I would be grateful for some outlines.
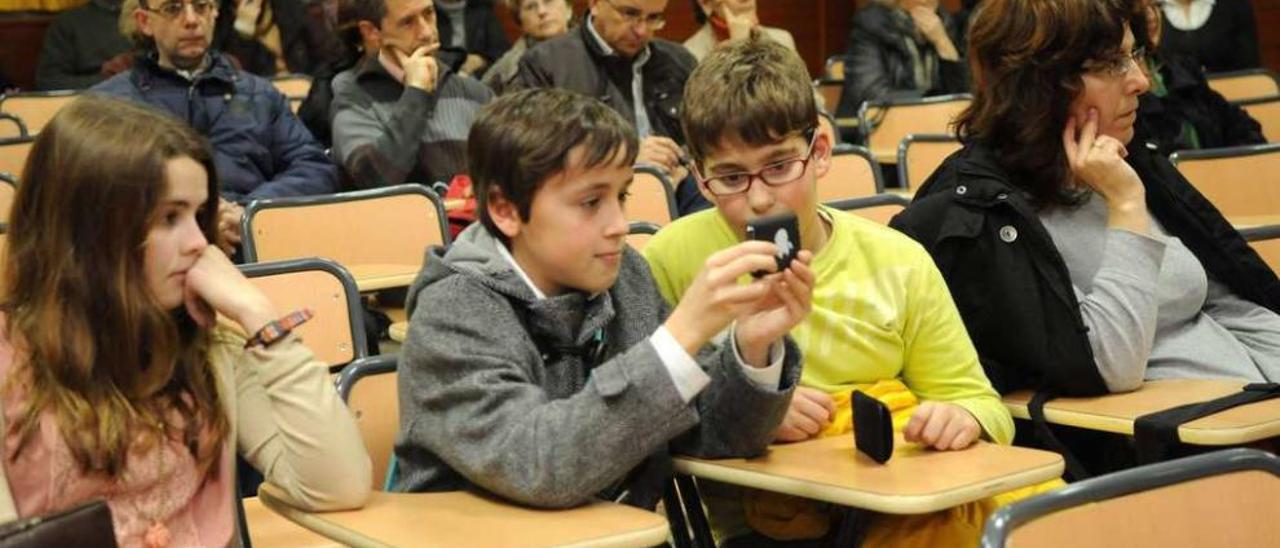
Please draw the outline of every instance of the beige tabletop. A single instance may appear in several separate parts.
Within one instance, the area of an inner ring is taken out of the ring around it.
[[[398,287],[406,287],[410,285],[420,270],[420,265],[398,264],[357,264],[355,265],[345,265],[356,282],[359,291],[366,292]]]
[[[881,512],[897,514],[918,514],[940,510],[1059,477],[1063,470],[1063,460],[1057,453],[981,442],[964,451],[946,452],[928,450],[916,444],[907,444],[899,434],[896,438],[894,455],[885,465],[878,464],[853,449],[853,437],[849,435],[771,446],[767,454],[758,458],[709,460],[682,458],[676,459],[676,471],[697,477]]]
[[[1238,392],[1244,385],[1244,381],[1180,379],[1146,381],[1138,391],[1088,398],[1059,398],[1051,400],[1045,405],[1045,418],[1050,423],[1129,435],[1133,434],[1133,423],[1137,417],[1185,404],[1206,401]],[[1199,445],[1232,445],[1246,443],[1280,435],[1280,399],[1271,399],[1226,410],[1182,425],[1179,429],[1180,439],[1185,443]],[[1003,401],[1015,418],[1029,419],[1027,407],[1031,394],[1028,390],[1007,395]]]
[[[512,546],[635,547],[662,544],[668,536],[668,526],[664,516],[623,505],[601,502],[566,510],[538,510],[517,506],[467,492],[425,493],[396,493],[374,492],[364,508],[354,511],[311,513],[296,509],[284,502],[280,490],[269,484],[263,484],[258,492],[264,505],[292,521],[343,544],[353,546]]]
[[[256,496],[243,501],[250,539],[253,545],[266,548],[275,547],[305,548],[320,547],[340,547],[337,542],[317,534],[267,509]]]

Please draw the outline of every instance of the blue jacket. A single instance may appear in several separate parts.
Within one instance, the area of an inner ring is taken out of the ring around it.
[[[212,51],[211,67],[191,80],[159,66],[152,56],[139,56],[131,70],[119,74],[93,87],[90,91],[125,98],[157,107],[185,121],[211,141],[222,197],[242,203],[261,198],[325,194],[338,191],[338,170],[326,157],[322,148],[290,109],[286,98],[267,80],[238,70],[222,55]]]

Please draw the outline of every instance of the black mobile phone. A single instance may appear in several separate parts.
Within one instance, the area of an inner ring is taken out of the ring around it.
[[[746,230],[748,239],[767,241],[774,243],[777,248],[775,257],[779,272],[789,267],[798,252],[800,243],[800,234],[796,215],[789,213],[785,213],[756,219],[748,222]],[[763,271],[757,271],[752,276],[760,277],[768,273]]]
[[[882,464],[889,460],[893,452],[894,444],[891,415],[886,405],[879,400],[860,391],[853,391],[854,436],[856,448],[876,462]]]

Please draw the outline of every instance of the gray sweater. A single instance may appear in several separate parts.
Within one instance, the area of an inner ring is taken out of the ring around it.
[[[625,250],[619,277],[610,289],[594,298],[575,292],[539,300],[498,250],[501,244],[479,224],[472,224],[445,253],[431,252],[408,297],[411,322],[399,365],[401,427],[395,450],[399,465],[397,491],[442,491],[477,487],[518,502],[541,507],[568,507],[599,497],[653,509],[672,473],[670,453],[715,457],[761,455],[786,410],[800,374],[799,351],[788,339],[779,390],[761,389],[746,377],[730,349],[703,349],[697,360],[713,380],[694,400],[686,405],[649,339],[668,313],[644,260],[630,248]],[[602,339],[604,350],[596,365],[586,350]]]
[[[334,154],[359,189],[399,184],[407,182],[430,185],[436,182],[449,182],[454,175],[465,172],[467,167],[466,140],[479,109],[494,96],[481,82],[452,72],[446,53],[436,55],[440,70],[436,89],[432,92],[404,86],[392,77],[376,57],[366,57],[354,67],[337,75],[332,82],[334,98],[331,108]]]
[[[1209,277],[1197,259],[1178,238],[1171,237],[1152,219],[1152,236],[1107,227],[1108,210],[1102,197],[1093,194],[1078,209],[1058,208],[1039,215],[1067,265],[1099,370],[1111,391],[1126,391],[1138,388],[1144,379],[1181,378],[1236,378],[1259,382],[1280,380],[1280,315],[1234,295],[1223,285]]]

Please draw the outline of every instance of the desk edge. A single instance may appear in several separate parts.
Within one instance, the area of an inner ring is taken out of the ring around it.
[[[675,471],[697,477],[812,499],[890,514],[922,514],[942,510],[1004,492],[1060,477],[1064,469],[1064,462],[1060,457],[1056,462],[1028,469],[1006,476],[996,483],[996,488],[964,486],[930,495],[892,495],[874,494],[843,489],[847,494],[840,496],[821,496],[823,493],[792,487],[800,485],[829,490],[840,488],[805,480],[787,479],[756,471],[732,469],[710,462],[695,461],[677,458],[675,462]],[[733,476],[752,478],[751,484],[737,480]],[[1003,484],[1017,484],[1007,488]]]

